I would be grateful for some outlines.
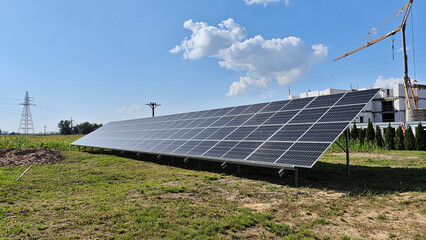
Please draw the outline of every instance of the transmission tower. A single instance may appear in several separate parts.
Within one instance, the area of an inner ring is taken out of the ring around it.
[[[27,135],[31,133],[34,133],[34,129],[31,112],[30,107],[31,105],[35,105],[31,102],[33,102],[33,98],[30,98],[27,90],[24,101],[24,103],[20,104],[24,106],[20,122],[18,133],[24,134]]]
[[[154,111],[156,107],[161,106],[161,104],[157,104],[156,102],[151,102],[146,104],[146,105],[150,106],[152,110],[152,117],[154,117]]]

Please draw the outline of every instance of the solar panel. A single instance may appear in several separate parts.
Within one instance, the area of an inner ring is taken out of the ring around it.
[[[322,155],[343,132],[377,93],[380,89],[367,90],[281,101],[215,109],[155,117],[112,122],[83,137],[71,144],[78,146],[93,147],[183,157],[230,162],[241,164],[263,166],[275,168],[298,167],[311,168]]]

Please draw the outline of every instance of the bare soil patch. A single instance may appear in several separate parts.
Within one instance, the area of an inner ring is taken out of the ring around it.
[[[41,148],[20,149],[6,148],[2,148],[0,151],[0,167],[23,166],[28,166],[32,164],[38,164],[36,165],[45,164],[54,164],[60,162],[65,158],[59,152],[54,150]]]

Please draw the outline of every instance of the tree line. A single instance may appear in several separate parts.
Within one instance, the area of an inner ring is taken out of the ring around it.
[[[384,128],[384,134],[382,134],[382,129],[378,126],[376,126],[375,130],[372,123],[369,118],[368,124],[366,129],[357,128],[355,121],[354,124],[350,131],[350,136],[351,140],[359,144],[359,145],[372,144],[381,149],[394,150],[416,150],[421,151],[426,150],[426,134],[421,123],[419,123],[416,129],[416,133],[415,136],[412,129],[409,125],[404,134],[403,128],[400,126],[395,130],[389,123],[388,127]]]
[[[103,126],[102,124],[98,124],[94,123],[84,122],[71,127],[71,121],[67,120],[61,120],[58,125],[59,131],[59,133],[64,135],[75,134],[87,134]]]

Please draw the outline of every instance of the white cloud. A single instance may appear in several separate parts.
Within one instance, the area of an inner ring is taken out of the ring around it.
[[[387,88],[393,88],[393,85],[397,83],[403,83],[403,79],[401,78],[395,78],[393,77],[386,79],[382,76],[378,76],[378,77],[374,85],[374,87]]]
[[[129,107],[125,106],[119,109],[117,109],[117,112],[121,113],[132,114],[132,115],[134,114],[138,114],[142,112],[142,105],[132,105]]]
[[[229,92],[225,95],[228,96],[235,96],[246,92],[247,87],[251,85],[259,86],[263,86],[266,87],[266,80],[267,79],[263,78],[259,80],[253,79],[249,77],[240,77],[240,81],[236,82],[233,82],[230,87]]]
[[[264,6],[264,7],[270,4],[281,2],[281,0],[244,0],[244,2],[248,5],[259,4]],[[290,0],[284,0],[285,5],[286,5],[290,4]]]
[[[169,51],[172,53],[176,53],[183,51],[184,58],[189,59],[197,59],[206,56],[215,56],[220,50],[230,46],[236,41],[244,39],[246,35],[246,30],[238,24],[237,25],[231,17],[217,25],[219,27],[211,26],[204,22],[194,22],[190,19],[184,23],[184,28],[191,30],[192,34],[190,39],[186,38],[179,44]]]
[[[184,38],[182,44],[169,51],[175,54],[183,50],[183,58],[196,59],[206,56],[218,58],[220,66],[227,69],[246,72],[246,76],[240,77],[239,81],[233,82],[229,89],[227,96],[235,96],[244,93],[249,86],[261,86],[266,87],[268,83],[274,80],[281,85],[294,81],[308,72],[313,64],[314,64],[327,58],[329,48],[321,44],[309,46],[304,43],[300,38],[292,36],[267,40],[259,35],[252,38],[245,39],[246,33],[245,29],[233,21],[233,19],[229,19],[219,24],[219,28],[210,26],[203,22],[198,22],[194,23],[190,20],[186,21],[184,25],[193,31],[191,39]]]
[[[328,48],[322,45],[315,45],[310,48],[306,46],[300,38],[294,37],[289,37],[281,39],[264,40],[260,35],[253,37],[242,42],[236,42],[229,48],[221,50],[218,55],[222,60],[219,63],[221,67],[238,71],[245,70],[249,76],[257,78],[272,79],[276,79],[280,85],[286,84],[298,78],[308,71],[312,63],[325,58],[328,52]]]

